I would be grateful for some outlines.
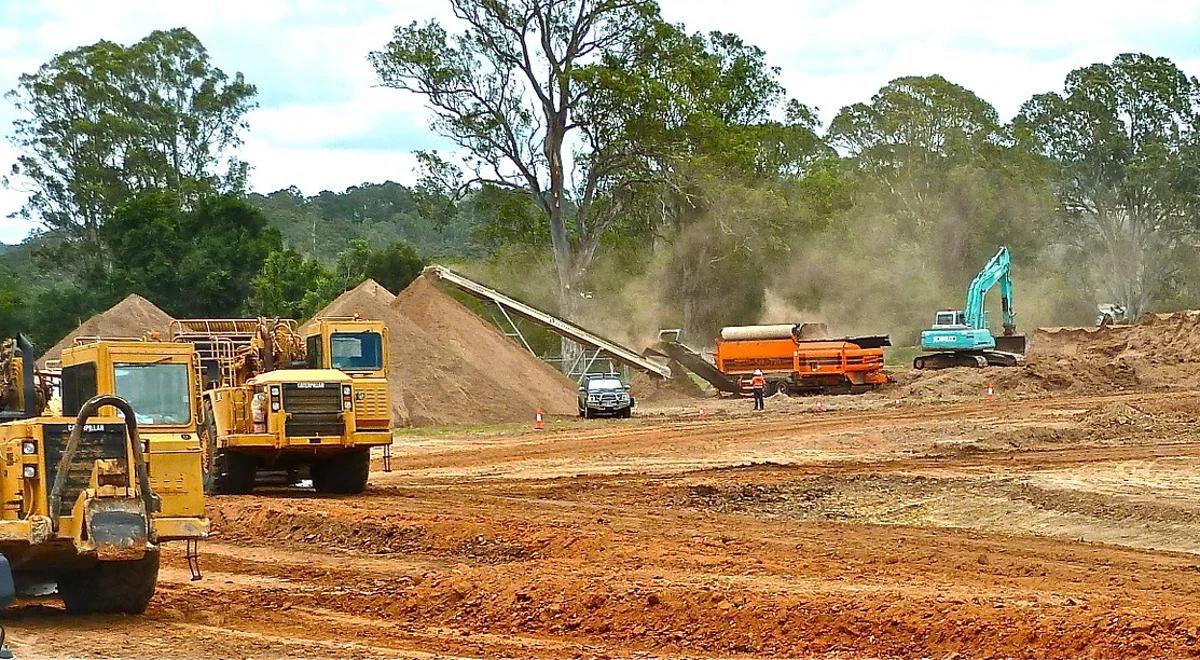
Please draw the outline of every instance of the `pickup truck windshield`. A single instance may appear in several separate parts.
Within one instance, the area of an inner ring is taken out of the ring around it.
[[[179,425],[189,423],[191,415],[190,397],[188,385],[189,369],[187,364],[167,363],[163,364],[114,364],[116,395],[126,399],[132,406],[139,424],[152,425]]]
[[[382,337],[378,332],[365,331],[363,332],[336,332],[331,335],[330,344],[331,367],[335,369],[346,371],[370,371],[382,368]]]
[[[588,390],[601,390],[622,389],[624,387],[619,379],[592,379],[588,381]]]

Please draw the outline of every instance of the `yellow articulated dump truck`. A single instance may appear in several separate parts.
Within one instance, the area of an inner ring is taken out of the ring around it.
[[[199,357],[198,381],[201,442],[205,451],[204,474],[205,492],[231,494],[252,492],[260,474],[284,474],[286,483],[303,479],[305,471],[318,493],[360,493],[366,488],[372,447],[390,445],[392,429],[386,382],[386,328],[382,323],[351,319],[314,323],[303,337],[293,320],[261,319],[189,319],[172,322],[171,340],[194,345]]]
[[[0,571],[0,597],[9,592],[39,593],[54,583],[69,612],[141,613],[155,591],[159,564],[159,543],[176,540],[187,540],[189,561],[195,558],[194,542],[208,534],[200,480],[200,454],[189,397],[194,359],[190,348],[158,342],[96,342],[64,351],[61,377],[62,415],[44,415],[49,392],[48,376],[35,374],[31,346],[18,336],[19,356],[0,365],[5,390],[20,395],[5,397],[0,426],[0,490],[4,493],[0,516],[0,549],[8,569]],[[16,351],[0,351],[6,356],[16,356]]]

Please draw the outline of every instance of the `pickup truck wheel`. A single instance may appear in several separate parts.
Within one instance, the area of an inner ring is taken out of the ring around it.
[[[335,455],[315,463],[311,466],[310,471],[315,490],[320,493],[341,494],[358,494],[364,491],[368,482],[370,462],[370,451],[367,447]]]
[[[83,571],[62,573],[58,577],[58,590],[67,611],[73,614],[142,614],[154,594],[159,568],[160,559],[158,550],[147,551],[141,559],[129,561],[102,561]]]

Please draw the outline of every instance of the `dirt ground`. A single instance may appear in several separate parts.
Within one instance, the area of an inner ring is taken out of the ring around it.
[[[753,415],[745,401],[707,401],[703,420],[696,404],[641,410],[633,420],[552,419],[544,433],[521,427],[407,430],[397,436],[391,473],[377,459],[367,494],[329,498],[286,489],[209,500],[216,534],[202,545],[204,579],[191,583],[179,547],[168,550],[157,594],[145,616],[71,617],[53,600],[23,602],[4,617],[17,657],[337,657],[341,658],[512,657],[1102,657],[1198,655],[1200,645],[1200,438],[1195,433],[1200,391],[971,399],[924,403],[881,395],[821,399],[771,399],[765,414]]]

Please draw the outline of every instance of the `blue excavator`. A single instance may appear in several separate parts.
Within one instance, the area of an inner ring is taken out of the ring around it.
[[[1013,289],[1010,276],[1011,256],[1007,247],[1001,247],[972,281],[967,292],[966,304],[962,310],[943,310],[936,313],[933,327],[921,333],[921,349],[928,353],[914,357],[913,366],[917,369],[939,369],[955,367],[1019,366],[1024,363],[1026,337],[1016,333],[1015,314],[1013,306]],[[999,336],[993,336],[988,327],[985,300],[986,294],[998,284],[1000,289],[1003,333]]]

